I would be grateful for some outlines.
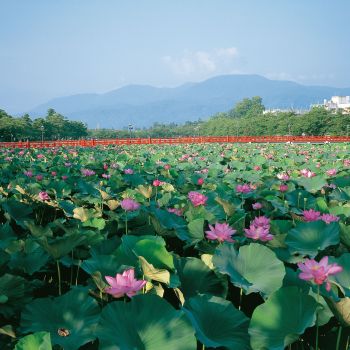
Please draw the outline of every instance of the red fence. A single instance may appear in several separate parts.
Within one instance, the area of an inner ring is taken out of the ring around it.
[[[0,142],[0,147],[5,148],[39,148],[68,147],[92,147],[102,145],[128,145],[151,144],[179,144],[202,143],[283,143],[287,142],[304,143],[344,142],[350,142],[350,136],[237,136],[205,136],[201,137],[191,137],[169,138],[134,138],[118,139],[69,140],[52,141],[18,142]]]

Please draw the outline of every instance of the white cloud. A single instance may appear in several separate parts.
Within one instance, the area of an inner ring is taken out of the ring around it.
[[[162,57],[162,61],[168,66],[175,75],[191,78],[203,78],[215,74],[225,74],[235,69],[234,65],[239,51],[234,47],[229,48],[220,48],[209,51],[190,51],[186,50],[181,56],[174,57],[169,55]]]

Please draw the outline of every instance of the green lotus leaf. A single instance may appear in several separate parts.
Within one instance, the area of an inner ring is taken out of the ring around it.
[[[89,297],[87,289],[81,288],[76,288],[63,295],[55,298],[41,298],[35,300],[26,306],[21,315],[21,329],[23,333],[46,331],[50,333],[52,344],[61,346],[66,350],[75,350],[81,346],[95,339],[95,329],[97,325],[100,311],[97,303],[93,298]]]
[[[314,325],[316,318],[317,303],[315,299],[309,295],[305,294],[297,287],[285,287],[280,289],[271,295],[264,304],[260,305],[254,310],[249,327],[249,333],[251,337],[251,346],[253,350],[270,349],[277,350],[281,350],[298,339],[300,335],[304,333],[305,329]]]
[[[214,348],[221,347],[228,350],[250,350],[248,329],[249,319],[240,311],[235,308],[232,303],[224,299],[215,296],[207,295],[199,295],[191,298],[185,302],[184,309],[196,331],[196,335],[199,341],[207,347]]]
[[[102,218],[89,218],[89,219],[83,222],[82,226],[87,227],[91,227],[96,228],[99,230],[103,230],[105,227],[106,223],[104,219]]]
[[[173,256],[165,248],[166,244],[163,238],[158,236],[133,236],[129,235],[127,236],[123,236],[122,243],[117,250],[116,254],[126,265],[135,266],[136,263],[138,263],[138,256],[141,256],[147,260],[151,264],[155,267],[160,269],[163,268],[173,270],[174,268]]]
[[[196,340],[194,334],[194,330],[185,315],[183,311],[175,310],[168,302],[156,295],[147,294],[133,297],[130,303],[116,302],[111,303],[102,310],[98,328],[96,333],[99,339],[100,345],[99,350],[121,350],[132,349],[155,350],[194,350],[196,347]]]
[[[14,350],[52,350],[51,340],[50,333],[46,332],[36,332],[36,333],[28,335],[20,339],[16,345]]]
[[[340,239],[343,244],[348,248],[350,248],[350,225],[346,225],[340,222],[339,224],[340,226]]]
[[[93,254],[92,257],[86,260],[82,263],[81,268],[91,275],[96,272],[100,272],[104,276],[108,275],[114,277],[119,270],[123,263],[119,257],[114,255],[105,255]]]
[[[47,263],[49,259],[49,255],[43,249],[40,245],[33,240],[27,239],[23,246],[23,250],[12,254],[10,263],[8,265],[11,269],[16,270],[22,271],[30,275],[38,271]]]
[[[327,224],[320,220],[316,221],[310,222],[298,222],[295,228],[289,231],[284,243],[288,246],[291,253],[298,253],[304,255],[308,255],[311,257],[315,257],[319,252],[332,245],[337,245],[339,242],[339,223],[336,222]]]
[[[4,211],[14,220],[21,226],[23,226],[23,221],[27,219],[28,219],[33,212],[33,208],[29,205],[16,200],[17,199],[11,198],[1,203],[1,205]]]
[[[306,177],[298,178],[296,181],[298,185],[304,187],[306,191],[313,193],[314,193],[318,191],[324,187],[327,183],[327,180],[322,176],[313,176],[315,177],[307,178]]]
[[[334,282],[341,287],[343,293],[346,297],[350,297],[350,253],[344,253],[344,254],[339,257],[340,258],[329,257],[329,263],[336,263],[342,267],[343,268],[342,272],[330,276],[329,279]]]
[[[279,289],[282,285],[285,274],[285,269],[284,265],[276,256],[272,250],[258,243],[253,243],[242,247],[237,252],[232,244],[223,244],[216,249],[213,259],[213,264],[221,273],[229,275],[232,283],[236,286],[243,289],[247,295],[253,292],[260,292],[264,295],[268,295]]]
[[[27,280],[22,277],[9,274],[6,274],[0,277],[0,296],[1,302],[0,313],[6,317],[10,317],[22,307],[22,305],[30,301],[32,297],[31,294],[33,287]]]
[[[68,235],[61,237],[56,238],[52,240],[48,240],[47,237],[40,237],[37,241],[43,248],[46,251],[56,260],[72,251],[75,247],[79,245],[85,241],[85,237],[77,232],[76,234]]]
[[[181,285],[179,288],[182,292],[186,299],[197,295],[198,294],[210,294],[222,297],[226,297],[228,288],[226,278],[221,278],[200,259],[192,257],[182,258],[177,259],[175,264]]]

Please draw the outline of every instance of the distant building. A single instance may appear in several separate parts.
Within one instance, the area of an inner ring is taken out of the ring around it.
[[[350,114],[350,96],[331,96],[333,97],[329,100],[324,99],[324,103],[323,106],[328,110],[332,111],[336,111],[341,110],[343,114]]]
[[[263,112],[263,114],[271,114],[276,115],[280,113],[293,113],[299,115],[303,114],[307,112],[307,110],[299,109],[282,109],[277,108],[273,109],[265,109]]]

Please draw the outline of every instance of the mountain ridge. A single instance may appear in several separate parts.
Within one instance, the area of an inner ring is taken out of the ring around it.
[[[115,128],[122,128],[131,123],[138,127],[147,127],[156,122],[167,123],[171,122],[182,123],[207,118],[216,113],[226,111],[234,106],[238,101],[260,95],[266,108],[285,108],[306,109],[312,104],[318,103],[335,95],[350,95],[350,88],[339,88],[324,86],[309,86],[290,81],[272,80],[255,74],[253,75],[221,75],[196,83],[186,83],[176,87],[155,87],[150,85],[134,84],[125,86],[102,94],[92,93],[72,95],[53,99],[28,111],[30,115],[36,117],[45,115],[48,109],[52,108],[72,120],[79,120],[87,123],[90,128],[98,127]]]

